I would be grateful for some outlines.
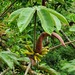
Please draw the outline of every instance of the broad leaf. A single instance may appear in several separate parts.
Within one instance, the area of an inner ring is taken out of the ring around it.
[[[47,33],[51,34],[53,32],[55,23],[54,20],[47,9],[47,8],[44,7],[44,6],[41,6],[37,7],[37,13],[40,20],[43,28]]]
[[[68,23],[65,17],[59,13],[55,11],[52,9],[48,9],[50,13],[51,13],[58,17],[59,20],[65,24],[69,25],[68,24]]]
[[[54,19],[57,30],[60,30],[61,28],[61,23],[59,19],[54,15],[50,13],[53,18]]]
[[[13,12],[12,12],[9,18],[9,23],[10,23],[16,19],[24,8],[22,8],[17,10]]]
[[[17,24],[20,31],[21,32],[25,29],[30,22],[36,10],[34,9],[36,8],[25,8],[25,9],[21,11],[23,12],[21,12],[19,17],[17,21]]]
[[[12,69],[14,65],[14,63],[18,65],[19,65],[19,62],[16,60],[18,60],[18,56],[15,54],[11,52],[7,51],[2,51],[0,54],[0,58]]]
[[[71,31],[75,31],[75,23],[69,30]]]

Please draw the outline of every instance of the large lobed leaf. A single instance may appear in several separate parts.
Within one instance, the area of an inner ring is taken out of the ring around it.
[[[38,7],[37,8],[37,14],[41,22],[43,28],[47,33],[51,34],[53,32],[55,23],[54,20],[51,15],[45,7],[41,6],[40,6]]]
[[[25,29],[30,22],[36,10],[34,9],[36,8],[25,8],[25,9],[21,11],[23,12],[21,12],[19,17],[17,21],[17,24],[20,31],[21,32]]]
[[[69,25],[68,24],[68,22],[64,16],[57,12],[52,9],[48,9],[48,11],[56,16],[59,20],[65,24]]]
[[[17,19],[19,15],[22,10],[26,8],[22,8],[17,10],[13,12],[12,12],[9,18],[9,23],[10,23],[16,19],[16,17]]]
[[[35,11],[37,11],[37,14],[41,22],[42,28],[44,29],[44,31],[50,34],[54,31],[54,26],[56,26],[57,30],[60,30],[61,29],[61,22],[63,22],[63,23],[68,24],[68,22],[67,21],[66,18],[59,13],[49,8],[47,8],[43,6],[33,7],[32,9],[31,7],[27,7],[27,8],[21,8],[21,9],[15,11],[11,14],[9,20],[11,22],[14,20],[18,17],[18,19],[17,19],[17,24],[20,31],[21,33],[28,25],[29,24],[33,16],[34,16]],[[60,21],[62,21],[60,22]]]

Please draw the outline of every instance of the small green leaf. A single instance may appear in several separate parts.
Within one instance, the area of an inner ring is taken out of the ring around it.
[[[53,18],[54,19],[57,30],[60,30],[61,28],[61,23],[59,19],[54,15],[50,13]]]
[[[34,9],[36,8],[25,8],[20,14],[20,15],[17,21],[17,24],[20,31],[21,32],[25,29],[30,22],[36,10]]]
[[[71,31],[75,31],[75,23],[69,30]]]
[[[22,57],[17,60],[21,61],[30,62],[30,59],[27,57]]]
[[[69,25],[68,24],[68,22],[64,16],[57,12],[52,9],[48,9],[48,11],[58,17],[59,20],[65,24]]]
[[[19,9],[11,13],[11,14],[8,21],[10,23],[16,19],[24,8],[20,8],[22,9]]]
[[[37,7],[37,14],[41,22],[43,28],[47,33],[51,34],[53,32],[55,23],[54,20],[47,9],[47,8],[44,7],[44,6],[41,6]]]

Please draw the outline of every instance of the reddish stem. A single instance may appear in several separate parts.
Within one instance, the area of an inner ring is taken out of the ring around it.
[[[42,6],[46,6],[45,5],[46,0],[42,0]]]

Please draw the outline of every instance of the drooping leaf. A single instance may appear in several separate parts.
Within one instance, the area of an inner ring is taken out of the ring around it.
[[[4,51],[0,52],[0,58],[12,69],[14,65],[14,63],[18,65],[19,65],[19,62],[17,61],[18,57],[17,55],[11,52],[7,51]]]
[[[60,30],[61,28],[61,23],[59,19],[54,15],[50,13],[53,18],[54,19],[57,30]]]
[[[10,23],[16,19],[24,8],[20,8],[22,9],[19,9],[11,13],[11,14],[8,21],[10,22],[8,23]]]
[[[75,31],[75,23],[69,30],[71,31]]]
[[[68,22],[64,16],[57,12],[52,9],[48,9],[48,11],[58,17],[59,20],[65,24],[69,25],[68,24]]]
[[[17,21],[17,24],[20,31],[21,32],[25,29],[30,22],[36,10],[34,9],[36,8],[25,8],[20,14],[20,15]]]
[[[53,32],[55,23],[54,20],[47,9],[47,8],[44,7],[44,6],[41,6],[37,7],[37,14],[41,22],[43,28],[47,33],[51,34]]]

